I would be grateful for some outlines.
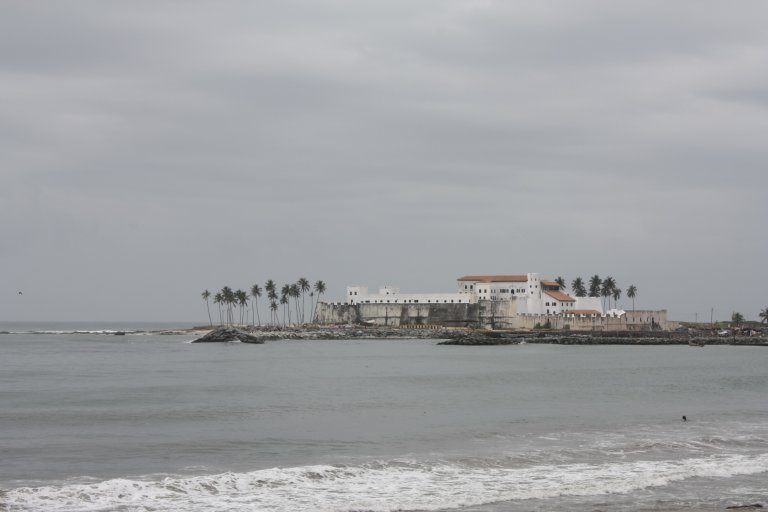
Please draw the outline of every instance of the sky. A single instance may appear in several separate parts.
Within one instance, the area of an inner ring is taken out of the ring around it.
[[[196,2],[4,1],[0,32],[0,321],[208,321],[201,291],[291,283],[301,277],[327,283],[326,299],[342,301],[346,285],[399,286],[402,292],[452,292],[460,275],[540,273],[547,278],[614,277],[622,289],[637,286],[636,309],[665,309],[674,320],[728,319],[735,310],[754,321],[768,304],[768,245],[764,231],[768,212],[768,2],[663,1],[307,0]],[[624,292],[620,307],[633,308]]]

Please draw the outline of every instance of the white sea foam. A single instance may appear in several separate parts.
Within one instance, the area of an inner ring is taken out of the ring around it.
[[[116,479],[90,484],[12,489],[5,494],[5,508],[8,512],[42,510],[55,512],[90,511],[178,511],[199,510],[326,511],[350,511],[440,510],[502,501],[565,496],[590,496],[626,493],[645,488],[660,486],[694,477],[717,478],[768,472],[768,453],[754,456],[726,455],[670,461],[641,461],[622,463],[545,465],[509,468],[434,462],[395,461],[357,466],[314,466],[181,478],[168,478],[158,481]]]

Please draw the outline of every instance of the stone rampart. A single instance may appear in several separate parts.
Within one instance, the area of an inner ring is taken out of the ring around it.
[[[366,303],[360,304],[330,303],[320,303],[317,307],[317,321],[321,324],[366,324],[397,327],[402,326],[436,325],[448,327],[467,327],[489,329],[531,330],[546,326],[552,329],[567,329],[573,331],[663,331],[675,329],[676,324],[668,321],[666,310],[628,312],[620,317],[602,316],[573,316],[554,314],[518,314],[516,301],[501,301],[481,300],[476,303],[470,304],[419,303],[415,304],[382,304]]]

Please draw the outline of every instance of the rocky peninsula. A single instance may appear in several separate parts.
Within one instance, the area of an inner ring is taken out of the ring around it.
[[[327,326],[307,325],[292,327],[265,327],[245,326],[216,328],[192,342],[195,343],[237,341],[247,343],[262,343],[281,340],[354,340],[377,339],[433,339],[440,345],[488,346],[490,345],[537,344],[590,345],[691,345],[695,346],[722,345],[768,346],[768,332],[753,332],[746,334],[718,335],[709,331],[697,332],[632,331],[573,333],[553,330],[515,331],[462,329],[458,328],[428,328],[351,325]],[[199,327],[194,333],[202,334]]]

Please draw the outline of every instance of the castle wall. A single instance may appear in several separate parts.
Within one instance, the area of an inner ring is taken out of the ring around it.
[[[525,306],[524,300],[490,301],[482,300],[472,304],[424,304],[369,304],[319,303],[317,307],[317,319],[320,324],[336,324],[367,323],[384,326],[429,325],[438,325],[450,327],[470,327],[490,329],[510,329],[531,330],[549,324],[552,329],[568,329],[574,331],[629,331],[672,330],[677,325],[668,321],[666,310],[651,311],[647,310],[630,312],[618,317],[532,314],[518,311],[518,306]]]

